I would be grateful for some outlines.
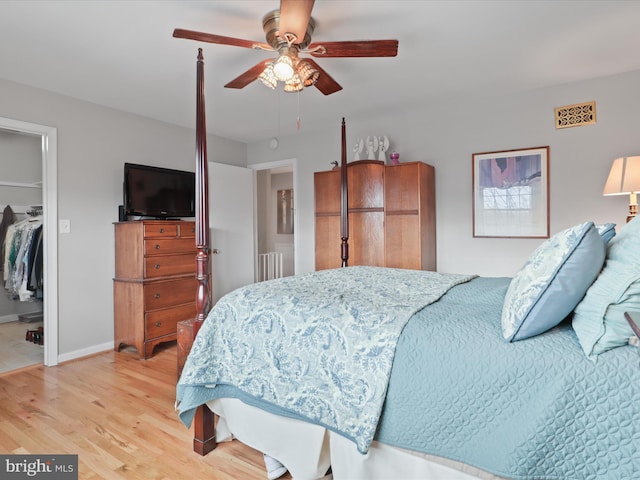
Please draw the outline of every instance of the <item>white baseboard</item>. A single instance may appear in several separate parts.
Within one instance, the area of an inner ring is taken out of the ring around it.
[[[0,324],[3,323],[7,323],[11,322],[18,321],[18,314],[12,314],[10,315],[0,316]]]
[[[20,316],[23,315],[31,315],[42,314],[42,311],[36,311],[32,312],[23,312],[12,314],[1,316],[0,317],[0,324],[4,323],[15,322],[20,321]],[[28,325],[29,322],[24,321],[25,325]]]
[[[108,351],[113,349],[114,347],[113,341],[89,347],[71,352],[63,354],[58,354],[58,363],[60,363],[77,359],[87,356]]]

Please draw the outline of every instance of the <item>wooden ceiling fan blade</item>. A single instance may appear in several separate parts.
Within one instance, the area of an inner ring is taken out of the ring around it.
[[[252,82],[256,80],[270,62],[272,62],[272,59],[265,59],[246,71],[236,78],[227,83],[224,87],[227,88],[241,89],[245,87]]]
[[[320,74],[314,86],[319,90],[325,95],[329,95],[341,90],[342,90],[342,86],[340,85],[323,69],[312,59],[306,58],[305,60],[315,68]]]
[[[256,48],[268,50],[273,50],[272,47],[265,43],[241,39],[196,31],[181,29],[175,29],[173,33],[173,37],[193,40],[210,43],[228,45],[249,48]]]
[[[330,57],[396,57],[398,49],[398,40],[373,40],[369,41],[346,41],[313,43],[308,46],[309,54],[315,57],[321,57],[325,58]]]
[[[297,41],[293,43],[299,43],[304,40],[308,24],[311,17],[311,12],[314,4],[314,0],[281,0],[280,5],[280,11],[279,28],[280,36],[284,38],[285,33],[290,33],[295,34]]]

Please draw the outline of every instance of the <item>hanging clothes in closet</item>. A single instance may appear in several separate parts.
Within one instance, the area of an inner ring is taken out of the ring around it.
[[[0,223],[0,259],[4,260],[5,248],[4,249],[6,234],[7,230],[9,226],[15,222],[15,215],[10,205],[7,205],[3,211],[2,220]],[[4,270],[4,261],[0,264],[0,271]]]
[[[43,239],[42,230],[43,221],[42,216],[38,211],[31,211],[34,215],[8,226],[4,242],[3,277],[6,289],[14,300],[27,301],[34,299],[43,300],[43,256],[42,243]]]

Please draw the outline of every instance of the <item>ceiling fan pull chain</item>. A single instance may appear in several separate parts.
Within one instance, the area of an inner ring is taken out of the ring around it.
[[[277,103],[278,111],[278,137],[282,136],[281,135],[281,92],[279,89],[277,95],[277,99],[278,105]]]
[[[298,91],[297,94],[297,129],[299,132],[301,123],[300,118],[300,91]]]

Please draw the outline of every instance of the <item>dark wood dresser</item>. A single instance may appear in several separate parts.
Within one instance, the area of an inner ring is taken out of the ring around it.
[[[195,276],[196,271],[195,222],[190,221],[151,220],[115,223],[114,328],[114,348],[117,352],[125,345],[135,346],[140,358],[152,357],[154,347],[161,343],[176,340],[176,328],[177,322],[195,317],[196,311],[195,299],[197,287]]]

